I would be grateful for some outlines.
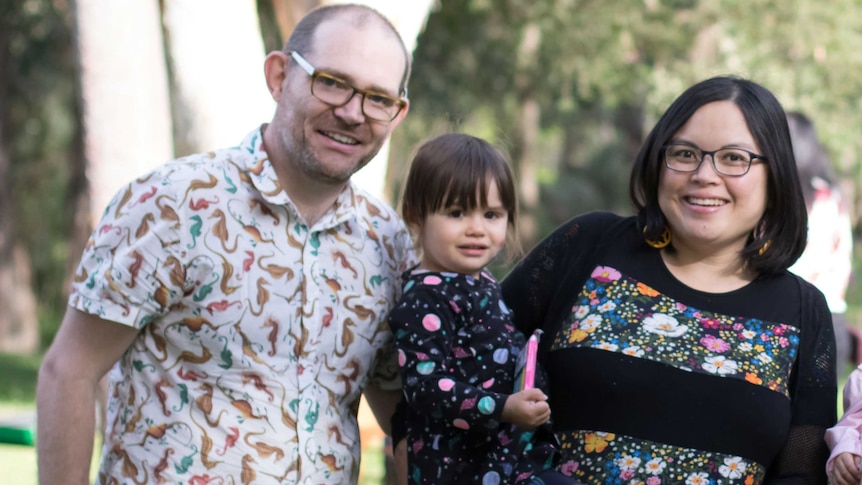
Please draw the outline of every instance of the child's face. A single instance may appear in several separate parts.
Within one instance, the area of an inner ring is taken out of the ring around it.
[[[468,211],[457,206],[448,207],[427,216],[423,224],[419,229],[419,242],[423,253],[421,267],[429,270],[443,272],[455,272],[477,276],[484,267],[493,260],[505,243],[508,225],[508,213],[502,204],[496,183],[491,183],[487,196],[488,206]]]

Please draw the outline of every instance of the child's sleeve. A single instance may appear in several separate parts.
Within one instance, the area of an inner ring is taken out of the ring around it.
[[[831,451],[827,464],[827,473],[831,473],[834,458],[843,453],[848,452],[862,456],[862,444],[860,444],[860,429],[862,429],[862,367],[859,367],[851,373],[845,386],[843,395],[845,412],[840,420],[833,427],[826,429],[825,440]]]
[[[389,322],[395,338],[405,398],[408,406],[423,414],[457,429],[489,432],[497,430],[502,420],[502,410],[509,395],[488,391],[480,384],[471,384],[454,377],[458,373],[452,371],[455,342],[456,316],[449,299],[422,286],[414,287],[390,313]]]

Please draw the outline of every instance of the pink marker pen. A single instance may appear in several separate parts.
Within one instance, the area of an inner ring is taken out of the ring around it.
[[[524,380],[522,389],[529,389],[534,387],[535,383],[535,375],[538,347],[541,334],[543,333],[541,329],[536,329],[528,340],[526,346],[526,354],[525,367],[523,377]]]

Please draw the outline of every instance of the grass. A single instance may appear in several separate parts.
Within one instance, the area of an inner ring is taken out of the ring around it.
[[[22,356],[0,353],[0,367],[3,371],[4,376],[0,381],[0,421],[12,421],[24,427],[24,421],[35,419],[35,405],[36,383],[41,356]],[[13,483],[17,485],[37,485],[37,471],[35,447],[30,445],[10,444],[0,444],[0,468],[3,472],[5,483]]]
[[[31,447],[16,445],[0,445],[0,468],[3,472],[5,483],[20,485],[37,485],[36,464],[36,456],[35,449]]]
[[[41,360],[41,356],[19,356],[0,353],[0,367],[3,371],[4,376],[0,382],[0,404],[9,406],[34,405],[36,389],[36,378]]]
[[[41,356],[17,356],[0,353],[0,367],[3,371],[4,376],[0,381],[0,419],[11,419],[18,420],[23,416],[34,414],[35,400],[36,378]],[[34,447],[23,445],[0,444],[0,470],[4,470],[5,482],[21,485],[33,485],[37,484],[36,473],[36,455]]]

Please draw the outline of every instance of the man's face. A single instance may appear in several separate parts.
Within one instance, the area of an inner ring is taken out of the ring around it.
[[[291,58],[286,65],[286,75],[273,126],[278,133],[278,142],[282,144],[289,164],[296,170],[319,182],[338,184],[346,182],[352,174],[368,163],[377,153],[391,132],[407,112],[407,107],[391,122],[370,120],[362,112],[362,96],[356,93],[345,106],[333,107],[312,96],[310,87],[312,78]],[[355,88],[383,93],[397,98],[402,77],[406,66],[403,52],[397,38],[374,21],[359,28],[341,18],[334,18],[320,25],[314,35],[313,52],[299,52],[316,69],[343,79]]]

